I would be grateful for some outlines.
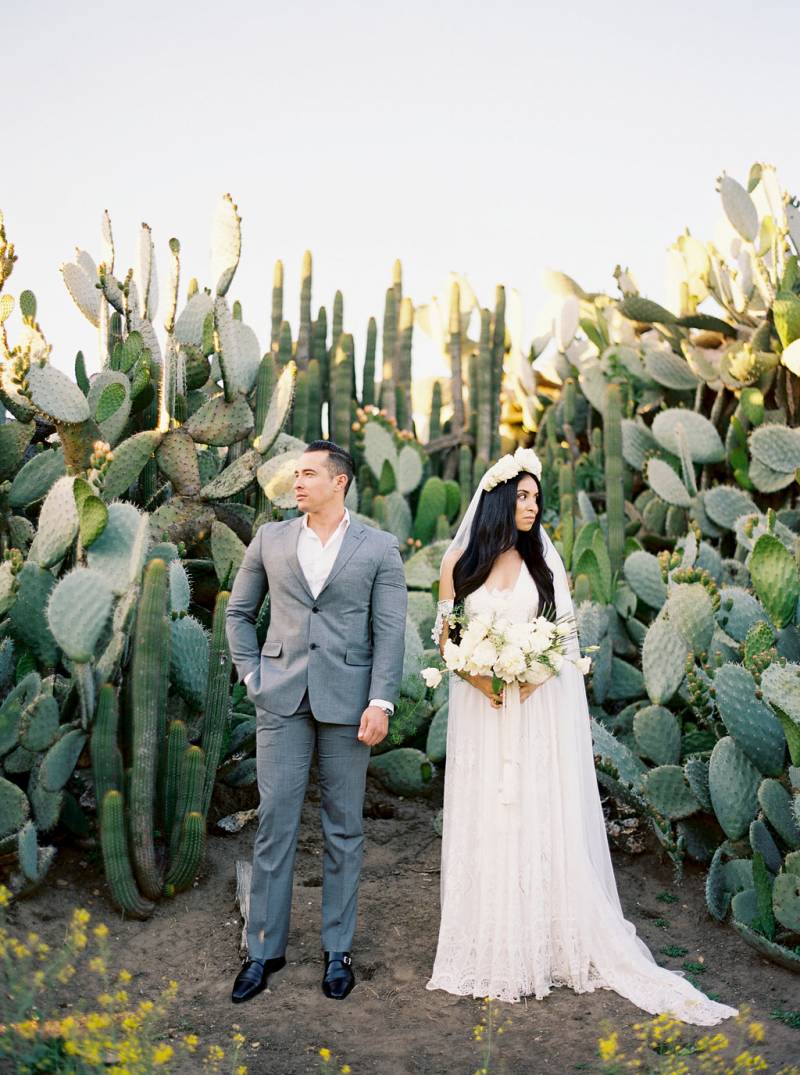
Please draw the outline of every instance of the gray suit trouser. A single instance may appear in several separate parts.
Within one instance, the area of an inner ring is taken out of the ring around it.
[[[321,797],[321,817],[324,841],[322,902],[322,948],[327,951],[350,951],[355,930],[359,879],[363,855],[363,803],[370,748],[357,739],[358,726],[318,722],[311,711],[307,692],[295,714],[284,717],[259,708],[257,712],[257,775],[260,798],[257,833],[254,847],[248,928],[248,958],[269,959],[285,954],[289,928],[295,855],[302,809],[313,752],[317,750]]]

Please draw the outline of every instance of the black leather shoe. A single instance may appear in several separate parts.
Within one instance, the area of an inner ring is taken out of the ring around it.
[[[231,998],[233,1003],[242,1003],[255,996],[266,988],[269,976],[283,968],[286,964],[285,956],[264,960],[249,960],[244,963],[234,982]]]
[[[326,952],[324,953],[325,965],[325,971],[322,983],[322,988],[325,995],[331,999],[341,1000],[346,998],[355,984],[355,977],[352,968],[352,958],[349,952]]]

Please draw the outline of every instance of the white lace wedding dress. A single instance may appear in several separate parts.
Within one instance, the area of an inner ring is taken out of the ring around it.
[[[565,985],[580,993],[610,988],[651,1014],[669,1012],[686,1022],[710,1026],[737,1013],[733,1008],[711,1001],[680,976],[658,966],[623,914],[616,889],[593,762],[591,732],[583,677],[568,660],[560,672],[520,705],[518,688],[507,689],[504,710],[495,710],[480,692],[459,677],[451,676],[447,744],[441,872],[441,920],[435,961],[428,989],[515,1002],[527,994],[543,999],[554,986]],[[500,610],[515,622],[536,616],[539,592],[524,564],[515,586],[506,591],[477,590],[466,599],[466,614]],[[554,575],[557,616],[573,612],[564,565],[549,540],[546,559]],[[580,656],[576,640],[569,655]]]

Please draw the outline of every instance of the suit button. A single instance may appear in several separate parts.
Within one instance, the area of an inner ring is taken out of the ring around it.
[[[313,613],[317,613],[320,611],[318,607],[316,605],[312,607],[312,611]]]
[[[310,643],[309,649],[314,650],[319,647],[318,646],[316,643]]]

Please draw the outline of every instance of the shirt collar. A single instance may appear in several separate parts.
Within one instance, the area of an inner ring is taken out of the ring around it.
[[[346,530],[349,526],[351,520],[349,510],[345,507],[343,518],[336,530],[335,529],[334,534],[338,533],[341,530]],[[314,531],[310,530],[308,519],[308,514],[304,512],[301,525],[304,529],[309,530],[315,537]]]

